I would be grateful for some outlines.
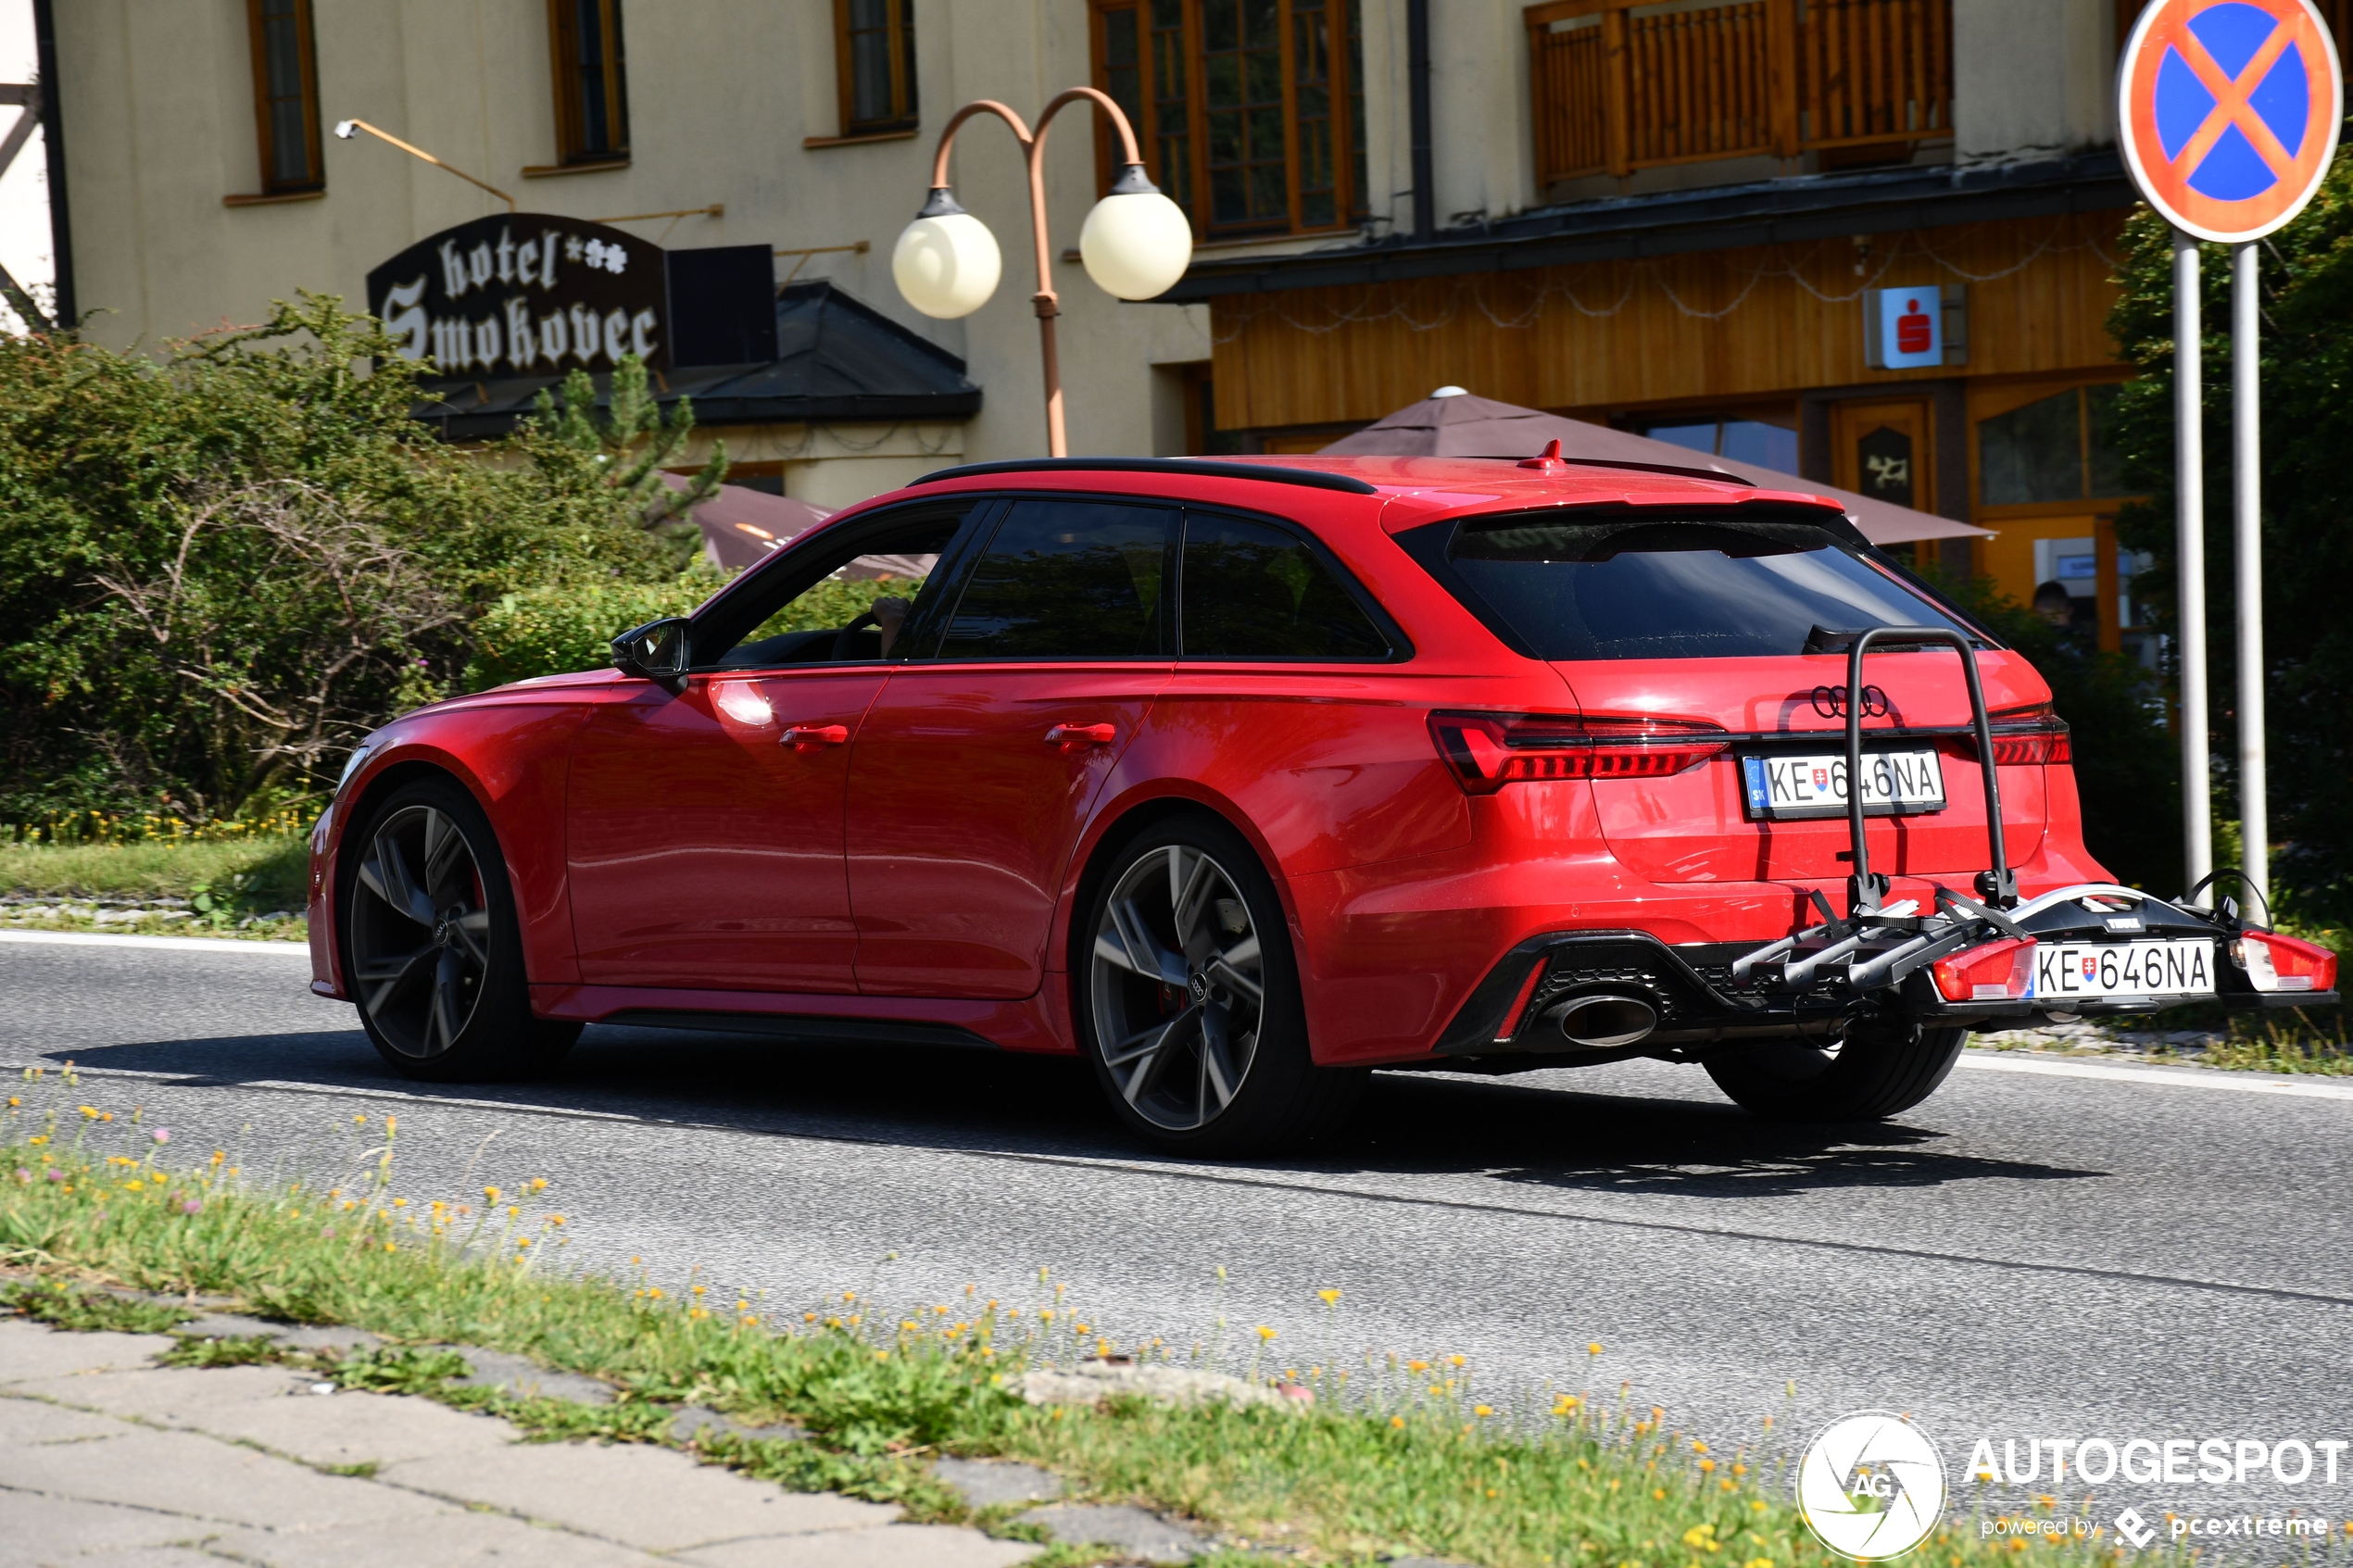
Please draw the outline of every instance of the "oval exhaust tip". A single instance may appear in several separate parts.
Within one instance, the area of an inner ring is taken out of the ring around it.
[[[1655,1006],[1638,997],[1620,995],[1597,995],[1572,998],[1558,1009],[1555,1015],[1563,1035],[1573,1044],[1590,1048],[1615,1048],[1638,1043],[1655,1030],[1658,1020]]]

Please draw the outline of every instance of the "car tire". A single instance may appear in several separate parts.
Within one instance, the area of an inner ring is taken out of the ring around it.
[[[532,1014],[516,906],[504,859],[489,821],[471,794],[452,778],[437,777],[408,783],[378,802],[342,845],[337,936],[346,990],[359,1010],[362,1026],[380,1055],[405,1077],[439,1082],[475,1082],[532,1076],[551,1068],[579,1037],[581,1024],[535,1019]]]
[[[1327,1135],[1353,1110],[1370,1074],[1365,1070],[1319,1067],[1313,1062],[1288,925],[1275,887],[1246,839],[1220,819],[1189,814],[1158,822],[1110,852],[1075,924],[1071,970],[1073,1015],[1082,1047],[1116,1116],[1130,1132],[1165,1151],[1200,1156],[1236,1156],[1295,1148]]]
[[[1834,1050],[1800,1042],[1773,1042],[1736,1048],[1707,1059],[1706,1071],[1721,1090],[1742,1107],[1774,1120],[1800,1122],[1845,1122],[1880,1120],[1901,1113],[1928,1098],[1951,1073],[1968,1036],[1966,1029],[1857,1025]]]

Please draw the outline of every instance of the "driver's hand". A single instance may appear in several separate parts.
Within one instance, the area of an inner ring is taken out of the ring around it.
[[[874,601],[871,610],[879,630],[880,651],[884,658],[887,656],[912,608],[909,599],[894,596],[884,596]]]

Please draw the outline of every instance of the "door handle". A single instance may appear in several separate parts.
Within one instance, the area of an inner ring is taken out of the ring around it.
[[[1056,724],[1049,730],[1044,737],[1046,744],[1057,746],[1065,752],[1076,752],[1087,746],[1108,746],[1115,739],[1116,730],[1114,724],[1103,722],[1091,724]]]
[[[791,746],[799,753],[812,754],[824,747],[844,744],[849,739],[847,726],[837,724],[821,726],[800,725],[789,727],[783,733],[781,743]]]

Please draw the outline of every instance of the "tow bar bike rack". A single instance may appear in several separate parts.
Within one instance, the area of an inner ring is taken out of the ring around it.
[[[2066,1016],[2153,1010],[2158,1003],[2144,997],[2038,997],[2031,969],[2023,993],[2000,997],[1948,998],[1920,972],[1945,958],[1993,943],[2063,941],[2115,945],[2120,934],[2157,938],[2210,938],[2215,998],[2231,1007],[2309,1005],[2335,1000],[2335,992],[2260,992],[2244,974],[2236,941],[2246,932],[2267,930],[2245,921],[2231,899],[2217,897],[2211,909],[2167,900],[2106,882],[2055,889],[2022,904],[2007,852],[1992,723],[1969,637],[1951,628],[1875,627],[1853,634],[1847,649],[1845,748],[1851,864],[1845,916],[1835,916],[1818,891],[1808,896],[1821,921],[1739,956],[1730,966],[1730,988],[1793,1002],[1805,996],[1848,1013],[1895,1010],[1916,1021],[1969,1022],[2055,1012]],[[1932,907],[1923,912],[1912,898],[1889,903],[1893,880],[1869,867],[1863,765],[1863,661],[1872,647],[1891,645],[1950,646],[1959,658],[1968,691],[1986,811],[1989,867],[1974,878],[1974,898],[1932,883]]]

